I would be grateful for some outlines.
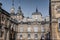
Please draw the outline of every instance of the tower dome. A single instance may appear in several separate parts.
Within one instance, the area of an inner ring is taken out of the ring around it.
[[[38,12],[38,9],[36,7],[36,12],[33,12],[32,15],[41,15],[42,16],[41,12]]]
[[[15,9],[16,8],[12,7],[10,13],[13,14],[15,13]]]

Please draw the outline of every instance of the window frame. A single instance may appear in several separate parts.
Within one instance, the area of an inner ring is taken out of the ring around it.
[[[34,36],[35,39],[38,39],[38,33],[35,33]]]
[[[30,35],[28,35],[28,39],[31,38],[31,33],[27,33]]]

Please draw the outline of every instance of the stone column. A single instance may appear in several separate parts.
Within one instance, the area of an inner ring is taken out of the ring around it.
[[[7,35],[7,39],[5,40],[9,40],[9,32],[8,30],[6,37]]]
[[[7,40],[7,35],[8,31],[6,27],[4,30],[4,40]]]
[[[52,19],[51,26],[51,40],[59,40],[58,31],[57,27],[58,29],[58,22],[54,19],[53,21]]]

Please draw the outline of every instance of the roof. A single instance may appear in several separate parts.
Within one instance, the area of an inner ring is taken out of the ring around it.
[[[31,14],[34,15],[41,15],[41,16],[43,15],[39,12],[35,12]]]
[[[41,12],[38,12],[38,9],[36,7],[36,12],[33,12],[32,15],[41,15],[42,16]]]
[[[0,12],[1,12],[6,15],[10,17],[10,14],[6,11],[4,9],[0,8]]]

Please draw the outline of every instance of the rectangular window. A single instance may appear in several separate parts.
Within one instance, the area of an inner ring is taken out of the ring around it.
[[[34,27],[34,32],[38,32],[38,27]]]
[[[1,29],[0,31],[0,37],[2,37],[2,34],[3,36]]]
[[[59,24],[59,32],[60,30],[60,22]]]
[[[22,39],[23,35],[23,33],[20,33],[20,39]]]
[[[35,38],[38,38],[38,34],[35,34]]]
[[[20,36],[22,39],[22,34]]]
[[[28,35],[28,38],[30,38],[30,32]]]
[[[0,26],[1,24],[1,13],[0,15]]]
[[[59,30],[60,28],[60,22],[59,24]]]
[[[2,17],[2,21],[6,20],[5,19],[4,15],[0,16]]]
[[[22,26],[21,28],[20,26],[20,32],[23,32],[24,31]]]
[[[43,26],[42,25],[41,30],[42,33],[46,31],[45,30]]]

